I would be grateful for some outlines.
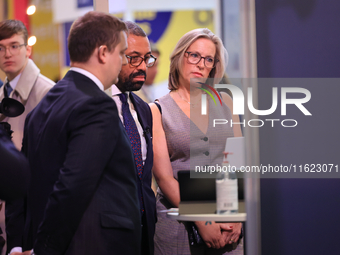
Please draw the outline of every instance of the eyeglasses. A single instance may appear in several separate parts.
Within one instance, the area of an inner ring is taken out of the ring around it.
[[[19,44],[15,44],[8,46],[0,46],[0,56],[4,56],[6,52],[7,48],[8,48],[10,53],[13,55],[18,55],[21,47],[24,46],[28,45],[24,43],[25,44],[17,45]]]
[[[205,67],[210,68],[214,68],[216,64],[219,60],[209,56],[205,57],[203,57],[198,53],[192,52],[188,52],[188,51],[184,53],[187,53],[188,62],[191,64],[197,64],[201,61],[202,57],[204,59],[204,63]]]
[[[155,63],[157,59],[157,58],[152,55],[148,56],[144,58],[139,56],[130,56],[126,55],[126,56],[129,60],[130,65],[136,67],[140,66],[143,61],[145,62],[147,68],[152,67]]]

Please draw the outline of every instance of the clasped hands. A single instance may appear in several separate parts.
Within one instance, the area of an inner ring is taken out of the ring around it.
[[[195,223],[198,229],[199,233],[207,246],[210,248],[218,249],[222,248],[228,244],[230,244],[238,242],[241,233],[242,223],[219,223],[211,222],[199,221]]]

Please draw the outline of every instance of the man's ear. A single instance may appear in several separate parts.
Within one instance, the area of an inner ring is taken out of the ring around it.
[[[108,49],[106,45],[101,45],[98,49],[98,59],[99,63],[104,64],[106,63],[108,53]]]
[[[27,45],[26,48],[26,56],[28,59],[31,55],[32,51],[32,46]]]

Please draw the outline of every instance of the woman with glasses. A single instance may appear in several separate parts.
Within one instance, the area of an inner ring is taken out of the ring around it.
[[[220,39],[207,28],[191,30],[180,39],[170,57],[169,87],[170,93],[161,98],[151,105],[153,117],[154,175],[159,186],[157,197],[157,211],[158,221],[156,225],[155,242],[155,254],[243,254],[243,246],[240,239],[242,223],[217,223],[195,222],[194,228],[196,228],[203,242],[191,242],[190,236],[194,234],[186,223],[180,222],[167,218],[164,211],[173,207],[178,207],[180,200],[177,172],[181,170],[192,170],[195,165],[205,165],[222,164],[224,147],[227,137],[242,136],[240,125],[221,125],[214,127],[211,122],[212,118],[223,118],[235,122],[239,122],[238,116],[232,114],[232,99],[225,93],[217,93],[211,85],[218,83],[223,76],[227,61],[227,53]],[[202,104],[205,104],[208,114],[202,114]]]

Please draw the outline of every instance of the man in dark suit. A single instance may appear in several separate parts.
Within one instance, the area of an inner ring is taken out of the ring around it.
[[[33,249],[35,255],[69,255],[92,254],[108,255],[115,254],[133,255],[140,254],[141,247],[141,224],[134,161],[129,139],[119,118],[116,105],[104,91],[116,82],[122,65],[128,64],[125,56],[127,31],[125,24],[113,16],[97,12],[89,12],[75,21],[72,25],[68,39],[68,46],[71,62],[71,68],[64,78],[56,84],[26,119],[23,144],[23,150],[29,160],[32,175],[30,188],[28,193],[23,248],[24,250]]]
[[[152,55],[148,39],[145,33],[136,23],[126,21],[125,23],[129,29],[128,44],[126,55],[130,64],[123,66],[119,76],[119,80],[116,86],[112,86],[112,93],[118,109],[121,120],[124,125],[131,142],[131,146],[134,152],[135,159],[137,180],[142,224],[142,255],[154,254],[154,247],[153,238],[155,230],[156,215],[155,202],[155,195],[151,188],[152,169],[153,163],[152,138],[152,117],[149,105],[131,91],[138,91],[145,82],[147,68],[153,66],[156,60]],[[135,129],[136,136],[135,137],[132,129]]]

